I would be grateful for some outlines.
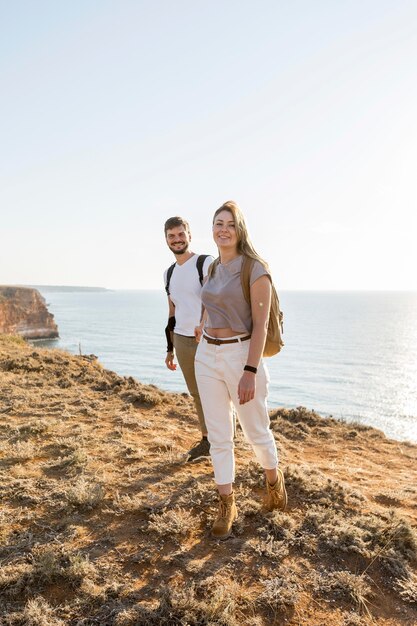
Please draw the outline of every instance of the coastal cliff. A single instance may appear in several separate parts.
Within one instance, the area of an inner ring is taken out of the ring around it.
[[[26,287],[4,286],[0,286],[0,334],[17,334],[27,339],[54,338],[58,337],[58,327],[54,321],[54,317],[48,310],[44,299],[38,290]]]
[[[414,626],[417,622],[417,539],[414,527],[417,521],[417,446],[388,439],[382,432],[359,424],[347,424],[303,408],[270,410],[271,428],[278,446],[289,498],[287,512],[266,513],[262,509],[263,475],[239,427],[235,437],[237,469],[235,488],[239,516],[230,539],[220,543],[210,538],[209,530],[218,508],[210,460],[186,464],[183,457],[198,436],[197,419],[191,399],[185,394],[172,394],[104,369],[93,355],[71,355],[63,351],[35,348],[16,336],[0,336],[0,491],[3,499],[0,514],[0,623],[5,625],[62,626],[66,624],[99,624],[103,626],[350,626]]]

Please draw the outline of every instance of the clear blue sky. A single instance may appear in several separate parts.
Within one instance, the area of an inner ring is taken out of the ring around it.
[[[246,216],[256,249],[270,264],[280,289],[417,289],[417,3],[413,0],[312,1],[290,0],[150,0],[0,1],[0,284],[56,284],[101,286],[115,288],[162,288],[161,274],[172,259],[163,238],[163,223],[170,215],[181,214],[191,222],[194,251],[216,253],[210,236],[213,211],[228,198],[239,202]]]

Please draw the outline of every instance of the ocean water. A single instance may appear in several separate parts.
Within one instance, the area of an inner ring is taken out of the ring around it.
[[[284,348],[280,354],[267,360],[271,378],[269,401],[270,408],[282,406],[291,408],[301,406],[347,421],[355,421],[379,428],[392,438],[417,442],[417,292],[281,292],[280,298],[284,316]],[[42,341],[43,345],[65,349],[73,353],[96,354],[104,366],[122,375],[130,375],[144,383],[151,383],[166,390],[186,391],[180,371],[171,372],[164,365],[166,351],[164,330],[167,317],[166,294],[161,291],[52,291],[40,288],[59,327],[60,339],[53,341]]]

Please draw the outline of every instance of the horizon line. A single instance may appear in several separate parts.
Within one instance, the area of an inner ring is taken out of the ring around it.
[[[104,287],[96,285],[81,285],[49,284],[24,284],[10,283],[8,284],[0,284],[0,287],[21,287],[41,289],[46,288],[78,289],[83,290],[89,289],[93,290],[112,291],[147,291],[164,292],[163,287],[159,288],[152,287],[148,288],[133,287]],[[417,288],[380,288],[358,287],[340,288],[336,289],[315,287],[316,288],[279,288],[279,292],[326,292],[330,293],[355,292],[378,292],[383,293],[387,292],[402,293],[417,293]]]

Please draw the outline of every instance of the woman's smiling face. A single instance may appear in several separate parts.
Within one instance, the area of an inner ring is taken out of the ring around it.
[[[236,232],[235,221],[232,213],[225,209],[217,214],[213,223],[213,237],[215,242],[219,248],[228,249],[238,248],[237,247],[238,240]]]

